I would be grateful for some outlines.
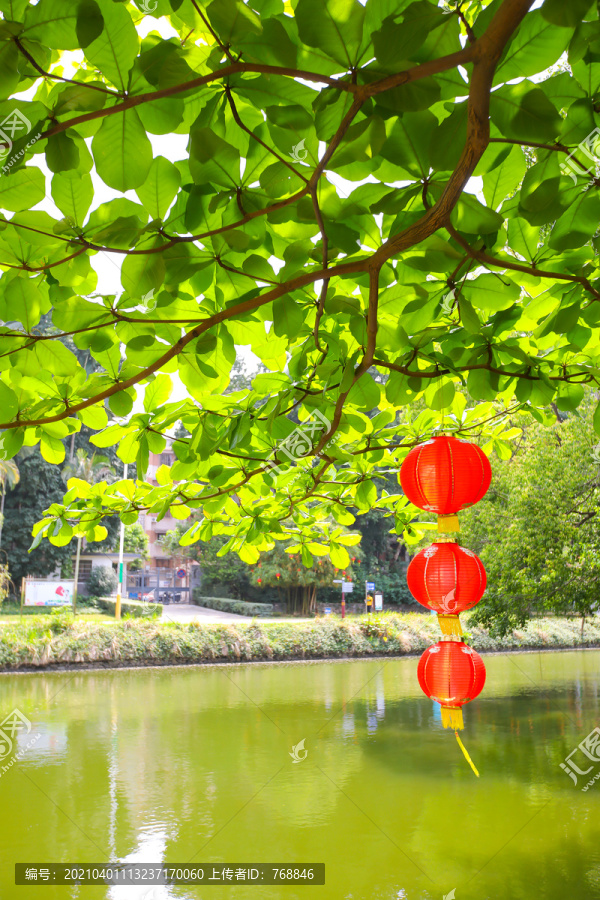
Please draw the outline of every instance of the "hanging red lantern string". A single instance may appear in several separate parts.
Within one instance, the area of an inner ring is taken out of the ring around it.
[[[462,634],[459,613],[472,608],[482,598],[486,585],[485,568],[477,556],[454,542],[438,541],[415,556],[408,567],[407,576],[409,590],[418,602],[437,613],[442,632],[449,636],[426,650],[420,659],[417,672],[420,685],[427,696],[441,704],[442,727],[454,729],[459,746],[475,774],[480,777],[457,732],[464,728],[462,707],[479,695],[485,684],[485,667],[480,656],[462,641],[451,638]],[[417,507],[438,514],[438,532],[446,533],[460,530],[457,513],[482,499],[491,484],[491,466],[486,456],[478,446],[452,436],[443,435],[431,439],[413,448],[402,463],[400,481],[406,497]]]
[[[421,551],[413,558],[408,567],[407,578],[408,588],[415,599],[423,606],[437,613],[442,633],[462,635],[459,613],[467,611],[477,604],[483,595],[486,585],[486,571],[480,559],[471,551],[461,547],[456,542],[435,542],[429,547]]]
[[[488,458],[478,446],[453,436],[441,435],[418,445],[411,450],[403,462],[400,473],[401,483],[404,493],[416,507],[438,514],[438,530],[442,532],[459,530],[457,512],[478,502],[486,493],[491,482],[491,468]]]

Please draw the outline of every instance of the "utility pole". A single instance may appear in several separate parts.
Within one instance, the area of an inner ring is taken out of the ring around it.
[[[81,546],[82,542],[82,537],[78,535],[77,542],[77,547],[75,567],[74,578],[73,603],[72,604],[73,615],[76,615],[77,600],[78,584],[80,561]]]
[[[82,537],[78,535],[77,542],[77,546],[75,567],[74,576],[74,584],[72,606],[73,615],[76,616],[79,571]],[[71,439],[70,454],[70,465],[72,465],[74,460],[75,450],[74,444],[75,440],[75,432],[74,432]]]
[[[123,583],[123,565],[124,545],[125,525],[121,520],[120,529],[119,564],[118,575],[118,580],[117,597],[115,609],[115,619],[121,619],[121,602]],[[128,471],[128,464],[124,463],[124,479],[127,479]]]

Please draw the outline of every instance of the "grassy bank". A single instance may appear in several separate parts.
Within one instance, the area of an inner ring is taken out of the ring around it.
[[[40,668],[71,664],[130,665],[224,661],[281,660],[382,655],[394,656],[419,653],[440,637],[434,617],[415,613],[405,614],[389,613],[370,617],[366,616],[343,620],[319,619],[295,623],[257,622],[237,624],[164,623],[154,619],[101,624],[81,619],[73,621],[69,616],[38,617],[19,623],[4,624],[0,630],[0,670],[7,671],[22,668]],[[544,618],[534,620],[525,628],[501,639],[492,637],[484,628],[472,628],[470,641],[481,652],[521,649],[600,646],[600,620],[586,624],[582,638],[580,621],[573,619]]]

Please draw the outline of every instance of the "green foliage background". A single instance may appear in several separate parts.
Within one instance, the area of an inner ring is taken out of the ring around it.
[[[61,465],[70,437],[84,426],[97,433],[92,442],[137,465],[138,480],[97,486],[74,481],[35,527],[34,546],[66,547],[76,533],[98,541],[104,518],[117,514],[129,525],[144,511],[192,520],[183,544],[218,535],[250,565],[278,543],[294,542],[305,566],[313,562],[310,545],[326,545],[334,565],[349,564],[342,536],[361,512],[382,510],[400,541],[417,542],[424,532],[397,486],[398,469],[409,447],[441,430],[463,434],[505,459],[522,417],[551,422],[548,405],[572,412],[582,403],[586,385],[598,386],[600,294],[596,236],[600,207],[595,157],[600,77],[600,25],[597,4],[584,0],[547,0],[535,10],[532,0],[468,0],[452,11],[427,0],[211,0],[160,0],[150,16],[134,3],[0,0],[0,118],[23,115],[32,126],[7,149],[0,179],[0,426],[5,457],[35,445],[48,464]],[[249,347],[262,363],[250,386],[226,392],[237,350]],[[158,470],[158,487],[144,480],[150,451],[160,452],[177,425],[176,463]],[[120,267],[122,293],[99,293],[94,258],[100,253]],[[291,462],[282,444],[320,413],[320,426]],[[188,399],[172,400],[175,380],[186,386]],[[78,49],[82,60],[65,67],[64,53]],[[143,386],[143,410],[132,405]],[[171,158],[155,152],[159,139]],[[40,329],[50,316],[52,333]]]
[[[532,612],[561,614],[574,613],[583,617],[593,615],[600,601],[600,453],[592,423],[592,408],[589,400],[579,414],[558,417],[553,426],[544,428],[535,422],[526,430],[514,456],[509,462],[494,462],[492,488],[481,503],[461,515],[461,542],[480,554],[487,571],[488,585],[484,598],[474,611],[473,620],[507,633],[509,629],[523,624]]]

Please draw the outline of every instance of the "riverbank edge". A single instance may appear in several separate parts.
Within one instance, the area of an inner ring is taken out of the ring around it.
[[[417,657],[440,638],[436,620],[426,614],[391,614],[342,620],[313,620],[295,623],[198,623],[165,623],[158,620],[130,620],[108,626],[80,621],[62,621],[42,616],[38,622],[3,626],[0,630],[0,674],[127,668],[150,668],[249,663],[339,661]],[[524,628],[501,638],[493,637],[485,628],[472,627],[468,642],[481,654],[600,648],[600,621],[587,622],[582,636],[580,620],[548,618],[533,620]]]
[[[241,665],[270,666],[324,663],[339,663],[359,661],[389,661],[393,659],[420,659],[420,653],[406,653],[402,654],[325,657],[304,657],[285,659],[257,659],[233,661],[221,660],[192,662],[188,661],[143,661],[131,662],[79,663],[56,664],[43,667],[23,667],[16,669],[0,669],[0,676],[73,673],[78,671],[91,673],[111,670],[132,671],[141,669],[156,670],[167,668],[203,668],[226,667],[235,668]],[[593,645],[582,645],[558,647],[532,648],[512,648],[508,650],[481,651],[482,657],[499,656],[508,653],[520,655],[536,653],[557,653],[575,650],[586,651],[600,651],[600,643]]]

